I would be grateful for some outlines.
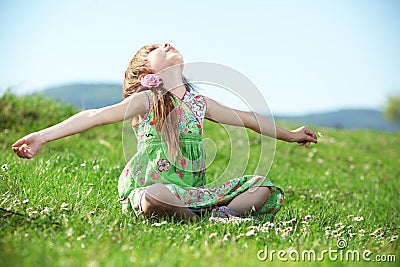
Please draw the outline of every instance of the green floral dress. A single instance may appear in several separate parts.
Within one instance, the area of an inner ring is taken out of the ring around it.
[[[123,212],[133,209],[136,215],[141,215],[140,201],[144,191],[151,185],[157,183],[162,183],[189,208],[196,212],[210,209],[216,206],[226,205],[229,201],[250,188],[254,187],[267,186],[272,189],[272,195],[266,202],[261,210],[252,214],[263,219],[271,221],[280,208],[284,199],[283,191],[263,176],[253,175],[247,175],[230,180],[220,186],[210,188],[206,187],[206,177],[205,152],[202,141],[203,122],[207,106],[203,96],[195,92],[187,91],[181,99],[174,95],[174,100],[177,113],[180,136],[180,149],[179,156],[172,162],[167,156],[165,145],[161,142],[155,126],[154,114],[151,109],[141,122],[134,125],[134,130],[138,140],[137,152],[127,164],[120,176],[118,186],[119,195],[122,206]],[[147,96],[151,99],[150,91]]]

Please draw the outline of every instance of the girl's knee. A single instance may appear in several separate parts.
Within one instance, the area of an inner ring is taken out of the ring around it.
[[[160,183],[157,183],[150,186],[144,191],[143,196],[141,201],[141,205],[142,209],[145,214],[150,213],[152,213],[157,210],[162,208],[167,203],[165,203],[168,197],[169,189],[164,185]]]
[[[162,199],[169,193],[169,189],[163,184],[159,183],[154,183],[156,184],[151,185],[145,190],[145,194],[151,197],[152,198],[158,199]]]
[[[267,199],[268,200],[271,196],[273,191],[277,189],[273,186],[274,187],[269,186],[267,187],[263,187],[266,188],[265,195]]]
[[[256,191],[256,193],[253,198],[254,208],[258,211],[262,209],[262,208],[271,196],[272,194],[272,190],[274,190],[270,187],[262,186],[264,187],[257,187],[255,193]]]
[[[248,190],[250,194],[254,194],[254,197],[257,198],[266,198],[268,199],[271,195],[275,188],[276,187],[266,186],[257,186],[259,187],[255,187],[251,188]]]

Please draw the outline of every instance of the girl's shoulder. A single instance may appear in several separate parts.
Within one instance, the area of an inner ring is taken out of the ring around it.
[[[140,105],[142,106],[142,110],[141,114],[147,114],[150,110],[152,106],[152,98],[150,94],[148,93],[151,91],[145,90],[147,91],[142,91],[133,93],[124,100],[125,102],[126,100],[129,104],[130,105]]]
[[[153,99],[150,90],[145,90],[143,91],[142,91],[134,93],[136,95],[143,101],[146,103],[148,103],[147,107],[149,112],[153,104]]]
[[[135,92],[133,93],[129,96],[126,98],[133,98],[144,99],[149,97],[150,95],[150,90],[143,90],[145,91]]]

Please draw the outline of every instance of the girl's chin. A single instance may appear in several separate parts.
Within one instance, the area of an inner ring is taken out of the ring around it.
[[[171,56],[169,60],[172,64],[173,62],[173,65],[179,64],[183,64],[184,62],[183,57],[179,54],[173,54],[173,56]]]
[[[170,62],[169,67],[175,66],[178,65],[183,65],[184,63],[182,58],[174,60],[172,60]]]

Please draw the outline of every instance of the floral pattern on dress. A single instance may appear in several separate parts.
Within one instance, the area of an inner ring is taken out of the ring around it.
[[[202,123],[203,121],[205,110],[205,106],[206,108],[205,102],[201,96],[197,95],[194,97],[193,97],[192,101],[188,102],[188,105],[189,107],[193,112],[196,118]]]
[[[182,101],[189,109],[190,111],[188,115],[192,120],[193,121],[197,120],[202,126],[203,124],[204,118],[206,110],[206,103],[204,98],[205,97],[201,95],[196,93],[188,93],[186,92]]]
[[[135,175],[136,177],[140,175],[141,174],[142,166],[143,165],[138,165],[137,167],[137,171],[134,173],[134,177]]]
[[[151,177],[156,180],[157,180],[161,177],[160,176],[157,172],[153,171],[152,173],[151,171]]]
[[[168,172],[169,169],[171,164],[170,163],[166,158],[161,158],[163,159],[158,160],[157,164],[158,166],[158,170],[161,172]]]
[[[182,167],[186,167],[187,166],[187,162],[186,158],[182,157],[179,162],[181,166]]]

